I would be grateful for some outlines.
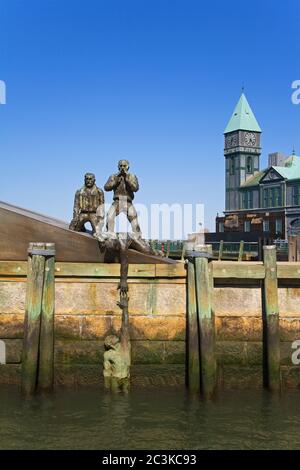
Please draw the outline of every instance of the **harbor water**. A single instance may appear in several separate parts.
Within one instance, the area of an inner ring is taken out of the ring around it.
[[[205,403],[197,398],[192,398],[183,390],[134,390],[128,395],[110,395],[94,389],[61,390],[48,397],[40,396],[25,401],[16,386],[1,386],[0,391],[0,449],[147,449],[175,449],[300,449],[300,409],[299,392],[289,392],[279,397],[272,397],[267,391],[234,391],[222,392],[214,402]]]

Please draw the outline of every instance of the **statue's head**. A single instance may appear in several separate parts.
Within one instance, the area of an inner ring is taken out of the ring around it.
[[[86,187],[91,188],[94,186],[96,179],[94,174],[92,173],[86,173],[84,178],[85,184]]]
[[[118,168],[120,172],[124,172],[127,173],[129,169],[129,161],[124,159],[123,160],[119,160],[118,164]]]
[[[118,349],[120,344],[120,340],[118,336],[116,335],[109,335],[105,338],[104,345],[106,350],[110,350],[111,349],[116,350]]]

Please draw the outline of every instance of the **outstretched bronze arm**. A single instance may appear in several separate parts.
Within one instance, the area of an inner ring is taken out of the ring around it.
[[[119,240],[120,268],[120,282],[118,288],[120,291],[120,300],[118,304],[122,311],[122,322],[120,334],[120,341],[123,352],[130,359],[130,343],[129,326],[128,303],[128,285],[127,281],[128,275],[128,268],[129,264],[128,259],[128,255],[129,241],[127,237]]]

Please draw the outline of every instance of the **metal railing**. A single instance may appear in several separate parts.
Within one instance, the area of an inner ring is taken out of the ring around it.
[[[241,261],[249,260],[247,261],[262,259],[261,257],[262,253],[260,253],[262,247],[260,247],[258,242],[246,242],[242,241],[238,242],[229,242],[221,240],[217,242],[208,242],[207,244],[212,245],[213,257],[218,260],[234,260]],[[150,240],[150,244],[154,249],[162,251],[166,256],[174,259],[183,260],[185,254],[187,241],[181,240]],[[288,240],[275,240],[271,243],[276,246],[277,258],[280,260],[288,260]]]

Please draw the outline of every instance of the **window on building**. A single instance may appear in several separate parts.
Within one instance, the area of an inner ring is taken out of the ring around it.
[[[246,162],[246,172],[249,173],[253,173],[253,161],[251,156],[248,156]]]
[[[244,221],[244,231],[246,232],[250,232],[251,230],[251,224],[249,220],[245,220],[247,221]]]
[[[275,187],[274,190],[274,195],[275,207],[278,207],[282,205],[282,200],[281,196],[282,192],[281,187]]]
[[[269,207],[275,207],[275,188],[270,188],[269,191]]]
[[[279,186],[275,186],[277,187],[273,187],[265,188],[263,190],[263,207],[267,208],[268,207],[278,207],[282,205],[282,188]]]
[[[263,220],[263,231],[265,232],[269,232],[269,220]]]
[[[253,208],[253,191],[249,190],[245,190],[247,191],[243,191],[242,196],[242,208],[245,209],[249,209]]]
[[[295,218],[292,222],[291,220],[290,226],[293,228],[300,228],[300,220],[298,217],[296,220]]]
[[[279,218],[277,220],[276,218],[275,224],[275,228],[276,236],[281,236],[282,234],[282,220],[283,219]]]
[[[234,175],[235,171],[235,164],[234,157],[232,157],[231,159],[230,157],[229,164],[229,169],[230,175]]]
[[[246,205],[246,192],[242,192],[240,198],[241,196],[241,208],[244,209]]]
[[[263,191],[263,207],[268,207],[268,188],[264,188]]]
[[[219,232],[224,232],[224,223],[223,222],[219,222]]]
[[[300,186],[298,185],[296,185],[292,187],[292,204],[295,205],[300,205]]]

